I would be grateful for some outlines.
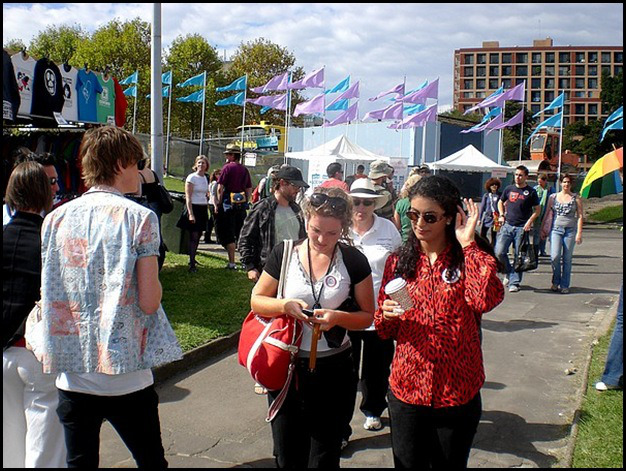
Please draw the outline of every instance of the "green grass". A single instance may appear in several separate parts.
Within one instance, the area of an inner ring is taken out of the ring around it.
[[[212,340],[235,332],[241,328],[241,324],[250,309],[250,297],[253,286],[243,271],[225,270],[226,260],[220,257],[199,253],[196,259],[201,265],[196,273],[188,273],[189,256],[168,253],[160,277],[163,288],[163,306],[173,327],[182,348],[185,352],[202,345]]]
[[[184,193],[185,182],[179,178],[167,176],[164,179],[164,184],[165,188],[171,191],[175,191]]]
[[[622,468],[623,462],[623,391],[611,391],[599,392],[595,390],[595,383],[600,379],[603,372],[611,336],[610,334],[600,339],[599,343],[594,349],[589,374],[589,383],[582,407],[578,434],[575,447],[572,468]]]
[[[621,205],[610,206],[593,213],[588,217],[595,222],[601,222],[605,223],[608,222],[623,221],[623,204],[619,204]]]

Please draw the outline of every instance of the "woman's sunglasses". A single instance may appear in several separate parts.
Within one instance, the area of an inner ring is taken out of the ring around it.
[[[367,207],[373,206],[376,202],[372,199],[364,199],[352,198],[352,202],[355,207],[361,205],[361,204]]]
[[[310,202],[313,207],[318,208],[326,204],[333,210],[343,212],[347,211],[347,202],[345,199],[337,197],[331,197],[325,194],[321,193],[313,193],[310,198]]]
[[[412,210],[408,210],[406,214],[409,219],[414,222],[418,222],[420,217],[424,220],[425,223],[430,224],[434,224],[442,220],[446,215],[438,215],[434,213],[427,213],[421,214],[417,211],[410,209]]]

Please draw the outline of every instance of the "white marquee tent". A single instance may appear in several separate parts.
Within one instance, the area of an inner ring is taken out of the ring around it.
[[[467,172],[488,172],[501,171],[512,172],[516,169],[507,165],[501,165],[490,159],[470,144],[463,149],[441,160],[428,164],[431,169],[436,170],[458,171]]]
[[[305,178],[311,187],[315,187],[322,183],[327,177],[326,172],[326,168],[330,163],[337,162],[343,165],[346,176],[351,175],[359,164],[363,164],[368,172],[368,163],[377,160],[389,161],[389,157],[378,155],[359,146],[353,143],[344,135],[342,135],[322,145],[308,151],[294,152],[289,152],[285,155],[289,163],[301,169]]]

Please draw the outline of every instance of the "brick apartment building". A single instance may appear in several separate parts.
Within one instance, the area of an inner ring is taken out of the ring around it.
[[[623,46],[554,46],[551,37],[544,40],[535,40],[532,47],[528,46],[500,47],[498,41],[483,42],[482,48],[466,48],[455,50],[454,65],[454,109],[464,111],[487,97],[503,84],[506,90],[526,80],[526,106],[533,114],[545,108],[563,91],[565,91],[564,117],[566,126],[569,122],[594,120],[606,118],[611,110],[603,110],[600,98],[602,74],[606,71],[612,77],[623,71]],[[546,116],[552,115],[551,110]]]

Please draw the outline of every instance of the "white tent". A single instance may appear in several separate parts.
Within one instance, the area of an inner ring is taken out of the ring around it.
[[[363,164],[366,168],[367,174],[370,162],[377,160],[389,161],[389,157],[378,155],[359,146],[351,142],[344,134],[322,145],[308,151],[294,152],[289,152],[285,154],[290,164],[300,168],[308,183],[311,187],[315,187],[321,184],[327,178],[326,169],[329,164],[335,162],[342,164],[346,176],[351,175],[355,170],[358,164]]]
[[[436,170],[458,171],[467,172],[488,172],[501,171],[512,172],[516,169],[507,165],[500,165],[487,157],[470,144],[463,149],[441,160],[428,164],[431,169]]]

